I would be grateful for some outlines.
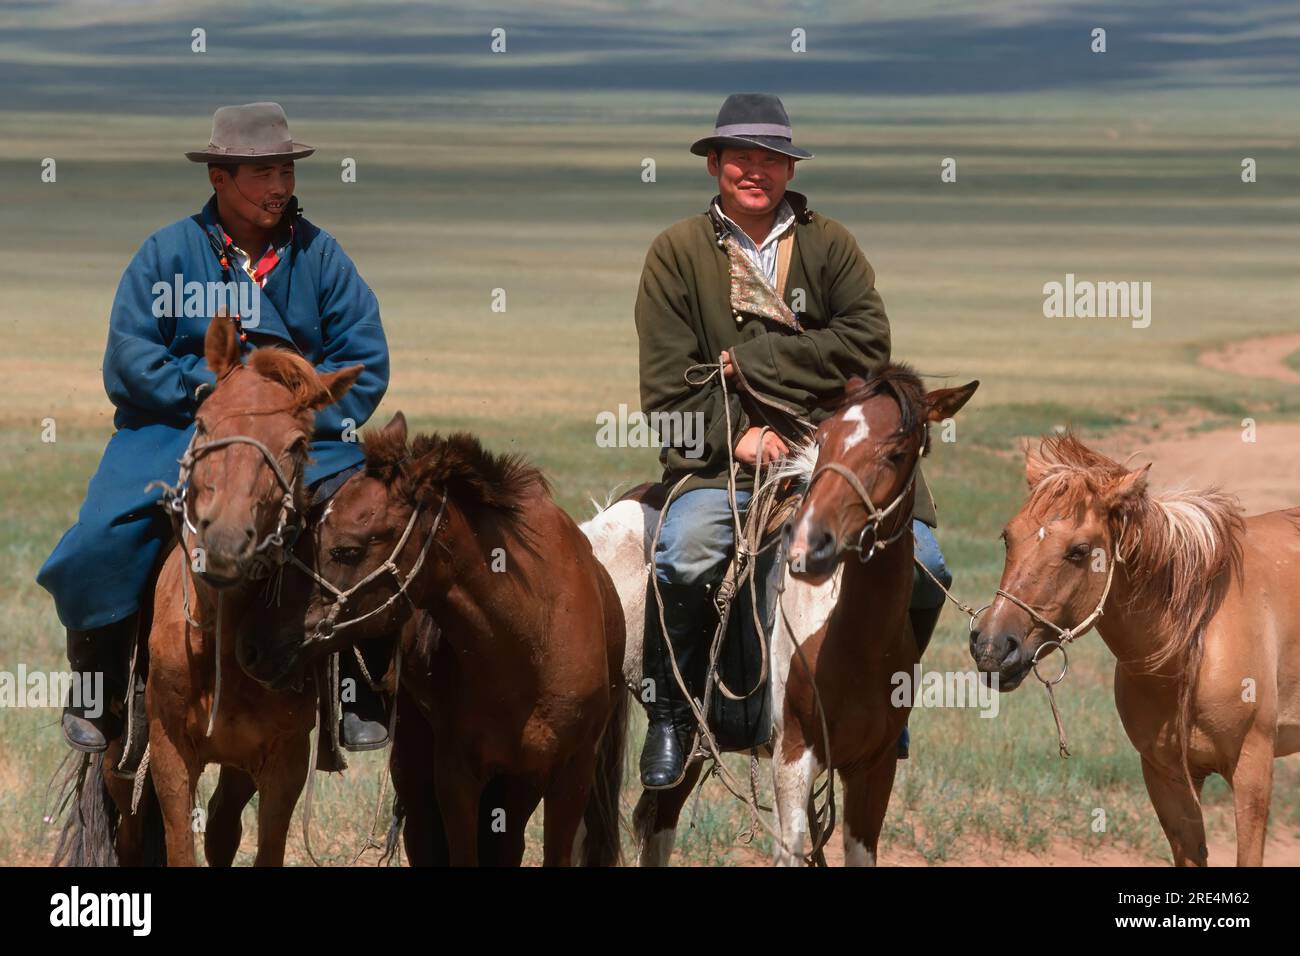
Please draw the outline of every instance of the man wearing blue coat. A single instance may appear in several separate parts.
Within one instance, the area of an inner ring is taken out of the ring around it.
[[[219,108],[208,148],[185,154],[193,162],[206,163],[214,195],[200,212],[153,233],[126,267],[112,307],[103,371],[106,393],[116,408],[114,433],[91,481],[76,524],[65,533],[36,580],[52,594],[67,635],[69,664],[80,673],[103,673],[105,695],[115,706],[66,707],[63,720],[64,737],[76,750],[100,753],[121,730],[120,704],[126,695],[126,648],[147,581],[173,531],[150,481],[176,482],[179,462],[192,436],[195,409],[214,379],[204,360],[204,336],[213,314],[211,289],[227,289],[231,314],[238,310],[245,346],[277,345],[298,351],[323,373],[359,363],[365,370],[340,401],[317,414],[306,480],[318,501],[328,496],[363,459],[353,432],[367,420],[385,393],[390,366],[376,298],[333,236],[303,218],[294,195],[294,161],[312,155],[313,148],[292,141],[283,109],[273,102]],[[383,723],[357,721],[345,717],[344,740],[363,750],[384,744]]]

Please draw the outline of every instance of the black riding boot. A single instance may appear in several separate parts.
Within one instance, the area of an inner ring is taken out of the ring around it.
[[[913,608],[908,611],[919,655],[923,655],[929,644],[942,609],[942,605],[932,608]],[[898,739],[898,759],[908,759],[910,754],[910,735],[906,723]],[[919,688],[913,688],[914,695],[919,692]]]
[[[389,743],[387,702],[384,695],[373,690],[357,663],[353,653],[346,651],[340,655],[340,672],[343,679],[352,678],[356,694],[344,696],[341,706],[343,712],[339,745],[351,752],[364,752],[383,748]],[[382,648],[372,649],[368,646],[362,649],[367,669],[375,681],[381,681],[388,668],[387,658]],[[365,643],[392,647],[388,641],[374,641]]]
[[[74,681],[62,715],[62,729],[65,740],[76,751],[101,754],[121,732],[128,664],[127,657],[128,638],[137,619],[133,616],[93,630],[67,630],[67,653]]]
[[[653,582],[648,582],[643,649],[643,678],[649,682],[640,692],[648,714],[647,734],[640,761],[642,785],[647,789],[667,789],[677,784],[682,778],[696,727],[695,718],[677,683],[661,627]],[[699,697],[708,650],[703,625],[710,622],[711,605],[708,587],[660,584],[659,593],[663,602],[664,618],[678,667],[692,695]]]

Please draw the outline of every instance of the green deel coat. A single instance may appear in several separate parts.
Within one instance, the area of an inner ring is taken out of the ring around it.
[[[843,225],[808,209],[806,196],[789,190],[785,196],[795,214],[795,236],[783,300],[798,315],[802,333],[759,317],[732,312],[729,262],[719,240],[725,227],[711,210],[680,221],[656,236],[646,257],[635,308],[638,337],[641,405],[643,413],[703,414],[703,453],[689,458],[686,447],[669,446],[669,436],[661,435],[665,483],[673,483],[689,474],[680,492],[702,487],[725,487],[728,462],[722,388],[716,376],[704,386],[690,386],[684,375],[692,365],[717,362],[721,351],[731,351],[745,385],[762,400],[740,395],[738,377],[727,382],[733,442],[751,425],[768,424],[788,439],[796,436],[792,415],[817,423],[830,414],[820,404],[839,395],[852,375],[866,376],[890,361],[890,325],[874,281],[874,272],[852,235]],[[913,516],[934,527],[937,523],[933,502],[923,476],[919,472]]]

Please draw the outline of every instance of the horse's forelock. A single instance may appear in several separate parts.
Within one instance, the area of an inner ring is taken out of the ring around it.
[[[413,452],[407,443],[405,434],[385,429],[371,428],[362,433],[361,447],[364,458],[366,474],[381,481],[387,485],[395,485],[403,474],[403,465],[411,460]]]
[[[924,422],[926,413],[925,388],[921,378],[911,366],[903,363],[889,363],[865,379],[855,380],[852,386],[846,389],[833,413],[838,414],[853,406],[883,394],[892,396],[899,406],[901,418],[898,435],[909,435]]]
[[[331,398],[315,369],[301,356],[285,349],[270,347],[255,350],[248,359],[248,366],[259,375],[283,386],[290,391],[292,405],[301,410],[329,403]]]

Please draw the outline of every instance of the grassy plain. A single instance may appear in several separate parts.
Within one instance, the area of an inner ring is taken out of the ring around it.
[[[1236,338],[1294,329],[1300,174],[1293,161],[1295,105],[1263,94],[1244,105],[1226,94],[1156,94],[1088,100],[1062,95],[872,101],[839,97],[787,97],[801,139],[818,154],[795,178],[815,209],[850,226],[873,264],[894,328],[894,352],[938,382],[983,381],[951,444],[937,443],[928,472],[940,506],[942,541],[961,596],[980,604],[996,585],[1002,562],[996,533],[1022,499],[1017,439],[1069,424],[1089,435],[1191,415],[1209,421],[1300,416],[1294,387],[1214,372],[1195,363],[1199,349]],[[613,486],[654,476],[654,453],[596,447],[596,414],[637,402],[636,346],[631,313],[643,251],[660,228],[702,209],[713,191],[700,162],[685,150],[717,107],[713,98],[645,95],[629,113],[626,95],[514,95],[478,105],[458,99],[455,120],[439,119],[439,102],[406,120],[295,123],[295,133],[320,151],[299,164],[298,193],[309,217],[338,236],[380,298],[395,370],[378,420],[401,408],[417,429],[472,428],[493,448],[524,451],[550,474],[562,504],[582,520]],[[73,518],[112,424],[98,374],[109,305],[121,270],[150,230],[196,211],[208,196],[202,170],[179,155],[206,135],[206,120],[82,114],[55,125],[37,114],[0,112],[0,285],[3,289],[0,425],[0,670],[61,668],[63,632],[33,574]],[[1003,698],[996,720],[969,710],[920,710],[912,716],[913,759],[900,768],[881,856],[912,849],[935,864],[982,845],[1048,853],[1057,842],[1168,857],[1110,697],[1112,661],[1096,637],[1081,641],[1059,701],[1076,756],[1058,760],[1046,703],[1034,687]],[[55,710],[0,709],[0,863],[43,862],[53,843],[42,817],[46,784],[63,754]],[[333,862],[350,861],[372,819],[380,760],[367,754],[342,778],[320,779],[315,848]],[[1044,319],[1042,285],[1065,277],[1152,282],[1154,321],[1143,330],[1122,319]],[[738,862],[745,814],[717,783],[708,784],[681,843],[686,863]],[[1278,767],[1272,828],[1300,832],[1300,766],[1292,759]],[[946,613],[926,661],[934,669],[968,667],[964,622]],[[1229,794],[1217,779],[1206,790],[1212,829],[1231,832]],[[1259,182],[1241,183],[1241,157],[1258,160]],[[39,181],[41,158],[57,159],[57,183]],[[944,157],[957,159],[957,183],[939,182]],[[339,181],[343,157],[357,160],[357,183]],[[634,801],[635,736],[629,751],[628,809]],[[507,312],[490,311],[492,289],[506,289]],[[41,442],[43,419],[56,420],[57,442]],[[641,181],[642,159],[655,159],[656,182]],[[1106,810],[1106,832],[1092,832],[1095,808]]]

